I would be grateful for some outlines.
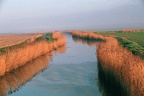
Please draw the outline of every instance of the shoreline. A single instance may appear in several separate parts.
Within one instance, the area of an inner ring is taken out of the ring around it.
[[[97,45],[95,45],[99,48],[95,51],[97,51],[97,55],[98,61],[99,62],[98,66],[100,66],[99,72],[103,73],[103,78],[105,78],[105,80],[111,84],[111,83],[117,87],[121,92],[122,90],[122,95],[127,96],[143,96],[144,94],[144,73],[144,60],[141,60],[143,59],[139,57],[141,56],[135,56],[131,51],[126,48],[123,47],[115,37],[110,37],[112,36],[106,37],[108,36],[103,36],[102,39],[105,39],[105,42],[102,42]],[[82,36],[86,36],[86,37],[88,36],[84,33],[80,32],[82,33],[77,33],[77,37],[78,36],[82,38],[84,37]],[[95,36],[97,35],[96,33]],[[113,84],[114,83],[116,84]]]
[[[0,54],[0,76],[6,75],[4,74],[6,73],[21,66],[30,61],[33,59],[34,59],[51,51],[54,49],[58,49],[57,48],[65,45],[66,41],[66,37],[58,32],[53,32],[55,33],[52,33],[51,37],[46,38],[49,39],[53,38],[54,40],[50,41],[52,40],[45,40],[47,39],[40,36],[35,37],[28,40],[26,41],[28,42],[23,42],[25,43],[19,46],[17,46],[6,48],[8,47],[4,48],[6,51],[4,53]],[[43,36],[45,36],[44,34]]]

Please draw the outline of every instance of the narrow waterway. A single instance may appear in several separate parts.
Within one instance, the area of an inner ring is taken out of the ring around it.
[[[83,43],[77,42],[73,40],[71,35],[65,35],[67,36],[67,40],[66,49],[64,52],[53,52],[53,56],[52,57],[50,62],[49,60],[49,65],[47,69],[44,71],[37,75],[28,82],[23,86],[20,88],[18,88],[19,90],[9,95],[12,96],[101,96],[98,85],[98,74],[96,50],[96,45],[92,46],[90,46],[84,42]],[[30,72],[32,70],[26,70]]]

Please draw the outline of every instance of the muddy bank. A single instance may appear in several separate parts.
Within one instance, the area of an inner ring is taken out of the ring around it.
[[[66,41],[66,37],[58,32],[54,32],[56,33],[53,33],[52,38],[54,39],[53,41],[49,41],[49,43],[47,40],[43,39],[32,38],[26,42],[25,41],[23,45],[23,43],[19,46],[15,46],[11,48],[12,47],[6,48],[5,47],[6,51],[5,53],[1,53],[0,58],[0,76],[2,76],[6,73],[21,66],[30,61],[33,59],[37,58],[37,57],[45,54],[53,50],[53,49],[57,49],[57,48],[65,45]]]

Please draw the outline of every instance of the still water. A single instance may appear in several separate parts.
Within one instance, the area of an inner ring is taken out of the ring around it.
[[[9,85],[7,89],[9,89],[9,93],[5,92],[6,94],[10,94],[7,96],[101,96],[98,85],[98,72],[96,50],[96,45],[92,46],[89,46],[86,42],[80,43],[82,42],[75,42],[79,40],[73,40],[71,35],[66,35],[67,37],[67,41],[66,48],[63,49],[58,52],[53,52],[50,54],[45,55],[47,56],[43,56],[37,60],[31,62],[32,64],[36,63],[36,65],[32,65],[28,64],[24,66],[26,68],[22,69],[22,68],[18,70],[12,74],[8,74],[10,77],[6,76],[9,78],[4,77],[4,80],[8,80],[12,76],[16,76],[11,80],[9,82],[13,81],[13,85]]]

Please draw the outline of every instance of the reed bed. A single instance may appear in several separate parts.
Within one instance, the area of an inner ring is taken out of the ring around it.
[[[104,40],[104,36],[99,35],[92,32],[82,32],[76,31],[72,31],[72,35],[75,37],[78,37],[86,39],[95,40],[101,40],[99,41]]]
[[[116,38],[112,37],[101,37],[100,35],[101,39],[105,40],[105,42],[102,42],[98,44],[97,54],[99,70],[100,74],[102,73],[105,76],[101,78],[104,78],[109,84],[110,82],[110,86],[112,85],[116,86],[117,89],[118,87],[122,96],[144,96],[144,60],[143,60],[138,56],[133,55],[131,51],[125,48],[121,45],[119,43]],[[72,35],[84,38],[87,37],[90,39],[97,38],[97,37],[88,36],[90,35],[88,33],[84,33],[75,31],[71,33],[73,34]],[[75,41],[78,42],[80,41]]]
[[[122,47],[115,38],[109,37],[106,38],[107,41],[105,42],[100,43],[97,50],[99,63],[101,67],[101,71],[102,71],[106,74],[105,77],[106,78],[112,83],[113,81],[117,82],[117,85],[123,89],[124,89],[123,96],[144,96],[144,62],[139,56],[135,56],[128,50]],[[111,79],[115,79],[116,80],[111,80]]]
[[[21,67],[17,69],[12,71],[4,76],[0,78],[0,85],[1,83],[0,90],[0,96],[6,96],[7,93],[10,94],[15,91],[17,90],[32,78],[37,74],[47,68],[49,64],[49,60],[52,60],[53,55],[51,51],[50,53],[47,54],[39,57],[27,63]],[[57,53],[62,51],[61,50],[61,49],[65,49],[64,45],[63,47],[61,47],[56,50],[55,49],[55,53],[57,50]],[[32,71],[29,71],[30,70]]]
[[[5,95],[10,94],[16,91],[30,80],[36,75],[46,69],[49,65],[49,60],[52,60],[53,56],[53,52],[50,52],[46,54],[38,57],[38,58],[35,59],[30,61],[24,65],[14,70],[13,70],[7,74],[1,77],[0,78],[0,96],[7,96]],[[55,50],[54,49],[54,54],[58,53],[61,52],[59,53],[65,52],[66,48],[67,47],[63,46],[61,47],[60,47]]]
[[[46,55],[42,56],[39,56],[41,57],[34,59],[36,60],[33,60],[21,67],[0,78],[0,86],[1,84],[0,92],[0,96],[6,96],[7,93],[10,94],[15,91],[19,89],[19,87],[21,87],[23,85],[38,73],[46,68],[47,68],[47,67],[49,64],[48,60],[48,56]]]
[[[144,59],[144,42],[143,44],[144,37],[144,33],[142,32],[127,33],[115,32],[116,33],[108,32],[98,32],[100,33],[96,33],[98,34],[106,36],[111,36],[112,38],[112,36],[117,38],[117,39],[121,45],[131,51],[134,55],[138,55],[139,56],[143,59]]]
[[[6,53],[5,54],[1,54],[0,57],[0,76],[2,76],[6,73],[23,65],[29,61],[31,61],[33,59],[37,58],[37,57],[45,54],[51,51],[52,51],[52,50],[65,45],[66,41],[66,37],[65,36],[61,34],[53,33],[53,36],[57,36],[53,42],[48,42],[45,40],[44,39],[36,40],[36,38],[33,39],[35,40],[30,39],[30,42],[27,43],[19,47],[15,47],[14,49],[8,49]]]

